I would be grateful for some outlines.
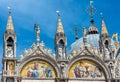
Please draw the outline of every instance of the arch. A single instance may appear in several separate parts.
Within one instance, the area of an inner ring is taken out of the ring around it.
[[[7,40],[7,46],[12,46],[13,48],[14,42],[14,41],[12,37],[9,37]]]
[[[14,82],[14,78],[8,78],[7,77],[6,82]]]
[[[59,39],[61,40],[59,42],[60,46],[64,46],[64,42],[63,39]]]
[[[71,61],[69,62],[70,64],[67,69],[67,74],[66,72],[67,75],[65,76],[69,77],[69,75],[68,75],[72,66],[77,62],[83,60],[91,61],[91,62],[96,64],[100,67],[101,71],[102,69],[105,76],[106,81],[107,79],[111,78],[111,75],[109,71],[105,65],[99,58],[89,55],[84,55],[80,56],[80,55],[76,57]]]
[[[34,55],[30,56],[26,58],[22,61],[21,62],[19,66],[19,75],[21,76],[22,69],[23,71],[25,67],[26,70],[28,64],[29,67],[30,65],[30,63],[33,62],[31,65],[32,67],[34,63],[37,62],[39,64],[41,61],[41,65],[40,64],[38,69],[42,68],[40,67],[42,66],[46,67],[47,69],[47,67],[51,69],[50,70],[53,72],[51,73],[55,76],[49,76],[49,78],[52,78],[59,77],[59,72],[60,74],[59,69],[56,63],[57,62],[55,62],[50,58],[40,55]],[[40,77],[43,78],[47,78],[45,77]],[[43,62],[45,65],[42,64]],[[25,78],[27,77],[22,77]],[[27,60],[27,61],[26,62],[26,60]]]
[[[120,78],[120,55],[118,55],[117,59],[116,57],[115,68],[115,78]]]
[[[60,37],[57,42],[58,45],[60,42],[61,42],[65,44],[65,42],[64,37]]]
[[[109,45],[109,41],[107,40],[105,40],[104,44],[107,49]]]
[[[5,40],[8,40],[11,36],[12,40],[15,40],[15,36],[11,35],[8,35]]]

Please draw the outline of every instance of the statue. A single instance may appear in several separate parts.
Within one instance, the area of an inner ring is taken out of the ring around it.
[[[13,50],[11,46],[8,46],[7,49],[7,55],[8,57],[12,57],[13,55]]]
[[[39,45],[40,39],[39,34],[40,36],[40,29],[38,25],[39,24],[34,24],[34,28],[36,32],[36,39],[37,45]]]
[[[76,55],[76,51],[74,49],[72,52],[73,57],[74,56]]]
[[[112,35],[112,38],[115,38],[115,41],[118,42],[118,33],[116,33]]]
[[[62,58],[62,53],[63,55],[62,50],[62,48],[59,48],[58,50],[58,54],[59,58],[63,59]]]
[[[85,27],[83,27],[83,42],[85,46],[87,41],[86,39],[87,31],[85,28]]]
[[[29,56],[32,52],[32,49],[28,49]]]
[[[65,58],[65,54],[62,49],[63,48],[58,48],[58,55],[60,59],[65,59],[66,57]]]
[[[105,49],[105,57],[106,59],[110,59],[110,53],[106,47]]]
[[[47,50],[48,54],[52,55],[51,54],[51,49],[49,49]]]
[[[66,65],[65,62],[61,62],[60,68],[62,73],[61,77],[65,77],[65,69]]]
[[[25,57],[28,53],[28,52],[25,48],[24,53]]]
[[[21,61],[23,59],[23,55],[21,53],[20,58]]]
[[[43,41],[41,41],[40,46],[41,47],[43,48],[45,45]]]
[[[109,67],[111,74],[112,77],[114,77],[114,67],[112,63],[110,63],[108,67]]]
[[[32,46],[32,50],[35,50],[36,46],[33,42]]]
[[[115,69],[115,76],[118,77],[120,76],[120,72],[119,74],[120,69],[119,68],[120,65],[117,61],[117,65]]]

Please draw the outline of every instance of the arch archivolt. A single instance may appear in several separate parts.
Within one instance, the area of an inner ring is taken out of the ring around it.
[[[44,56],[40,55],[32,55],[27,58],[24,59],[24,61],[23,59],[19,65],[18,70],[19,68],[19,75],[23,78],[55,78],[59,76],[59,69],[55,61],[52,59],[48,57],[46,57],[43,55]]]
[[[117,60],[115,64],[115,78],[120,78],[120,54],[117,58]]]
[[[77,79],[87,79],[85,78],[90,79],[108,79],[112,76],[111,75],[109,71],[102,61],[102,60],[99,59],[99,58],[89,55],[84,55],[80,56],[80,54],[78,58],[78,56],[73,59],[73,60],[69,62],[69,67],[68,65],[67,70],[66,74],[68,75],[65,75],[69,78],[74,79],[76,78]]]

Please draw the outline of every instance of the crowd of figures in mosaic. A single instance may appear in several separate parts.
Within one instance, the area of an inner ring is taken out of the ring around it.
[[[15,32],[12,20],[11,12],[9,12],[9,14],[7,26],[6,30],[4,34],[4,51],[2,61],[3,66],[2,67],[2,82],[45,82],[49,80],[52,82],[58,81],[56,82],[73,82],[77,81],[82,82],[86,82],[90,81],[97,82],[116,82],[114,81],[120,82],[120,44],[118,40],[118,33],[113,34],[112,39],[110,36],[107,29],[104,19],[104,18],[102,14],[101,30],[99,34],[98,29],[94,24],[93,11],[95,9],[93,6],[92,0],[90,0],[90,8],[89,12],[91,16],[90,23],[91,24],[87,30],[85,27],[81,27],[83,28],[83,37],[79,38],[78,33],[74,33],[76,34],[75,38],[75,42],[72,43],[70,47],[72,47],[68,51],[67,44],[67,38],[63,28],[62,23],[60,16],[60,12],[58,10],[57,12],[58,16],[58,20],[56,32],[54,39],[54,52],[50,49],[46,47],[44,42],[40,40],[40,32],[42,32],[40,29],[38,24],[34,24],[34,29],[36,33],[36,43],[33,42],[32,46],[28,49],[23,49],[24,53],[20,55],[20,60],[16,55],[16,44],[17,42],[16,37],[16,32]],[[75,32],[77,32],[76,29]]]

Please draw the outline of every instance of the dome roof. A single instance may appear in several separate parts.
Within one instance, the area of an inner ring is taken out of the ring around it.
[[[91,34],[93,35],[88,35],[86,36],[87,40],[87,44],[91,46],[91,47],[98,48],[99,48],[99,36],[101,35],[97,34]],[[80,46],[83,46],[84,45],[83,41],[83,37],[81,37],[81,38],[77,40],[73,43],[71,45],[71,50],[76,50],[80,48]],[[112,45],[111,43],[112,47],[115,47],[114,42],[111,38],[111,40]]]
[[[88,34],[98,34],[98,30],[96,26],[95,27],[93,17],[90,22],[91,22],[91,24],[88,30]]]
[[[99,33],[98,32],[98,30],[96,26],[92,24],[89,28],[88,30],[90,32],[88,33],[95,34]],[[92,32],[93,32],[94,33],[92,33]]]

